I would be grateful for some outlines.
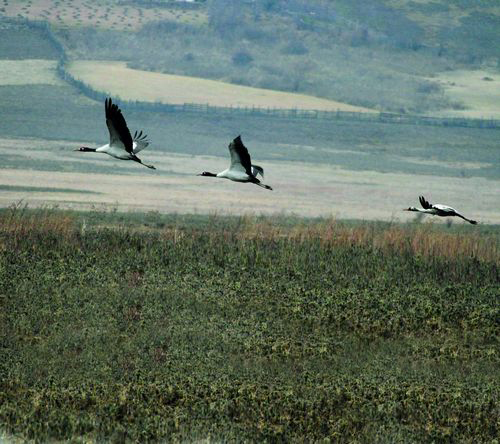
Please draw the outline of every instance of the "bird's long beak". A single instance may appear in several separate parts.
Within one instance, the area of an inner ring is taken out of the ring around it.
[[[81,149],[77,148],[72,151],[79,151]]]

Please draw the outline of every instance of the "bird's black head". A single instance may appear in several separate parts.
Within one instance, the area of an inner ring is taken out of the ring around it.
[[[205,176],[212,177],[216,177],[217,175],[213,173],[204,171],[205,172],[203,172],[197,175],[200,176]]]
[[[418,211],[416,207],[407,207],[409,208],[405,208],[404,211]]]

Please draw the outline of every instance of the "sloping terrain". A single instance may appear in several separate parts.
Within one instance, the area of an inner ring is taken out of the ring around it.
[[[77,79],[87,84],[95,90],[107,92],[111,95],[126,100],[135,100],[175,104],[194,103],[225,107],[250,107],[298,109],[363,112],[376,112],[376,110],[353,106],[348,104],[305,95],[243,86],[205,79],[144,71],[128,68],[125,62],[95,61],[72,61],[68,67],[68,71]]]
[[[176,7],[175,2],[165,3],[156,2],[152,7],[145,2],[122,2],[115,0],[99,0],[95,1],[77,0],[31,0],[24,2],[12,0],[3,0],[3,6],[0,2],[0,11],[8,17],[22,17],[32,20],[45,20],[58,27],[82,27],[91,26],[104,29],[131,30],[136,30],[146,23],[154,21],[169,20],[185,23],[196,23],[200,24],[206,22],[206,13],[201,10],[187,10]]]
[[[46,20],[52,24],[71,59],[115,60],[126,61],[131,68],[214,80],[241,85],[305,94],[368,108],[401,113],[439,113],[449,109],[452,116],[471,107],[475,116],[477,109],[458,95],[451,94],[432,77],[440,72],[486,68],[496,74],[499,65],[500,9],[496,0],[411,1],[407,0],[372,0],[368,3],[363,1],[337,0],[330,2],[315,0],[236,2],[229,0],[189,3],[185,2],[132,0],[125,3],[112,0],[103,0],[93,3],[77,0],[67,2],[32,0],[25,3],[3,0],[3,11],[7,16]]]
[[[464,105],[454,109],[447,109],[437,112],[438,115],[447,115],[477,118],[489,118],[500,119],[500,72],[493,70],[486,70],[461,70],[449,71],[437,74],[434,79],[441,84],[446,94],[454,100]]]

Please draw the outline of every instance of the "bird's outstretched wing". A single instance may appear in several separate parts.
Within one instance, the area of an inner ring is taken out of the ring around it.
[[[106,122],[110,135],[110,145],[123,145],[123,147],[127,152],[132,153],[133,151],[133,141],[125,120],[120,110],[116,104],[113,104],[111,98],[107,98],[105,101],[105,108]]]
[[[433,208],[432,204],[430,204],[422,195],[421,197],[420,195],[419,200],[421,204],[424,209],[429,209]]]
[[[143,150],[144,149],[149,145],[149,141],[147,139],[147,135],[142,133],[142,131],[139,132],[139,134],[136,130],[135,133],[133,137],[133,153],[136,154]]]
[[[253,176],[257,177],[258,173],[259,174],[264,178],[264,169],[261,167],[257,165],[252,165],[252,172]]]
[[[247,149],[243,144],[240,136],[238,136],[228,146],[231,158],[230,170],[231,169],[243,171],[250,176],[252,176],[252,170],[251,159]]]

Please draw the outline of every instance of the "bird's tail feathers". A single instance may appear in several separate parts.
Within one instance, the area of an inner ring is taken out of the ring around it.
[[[136,131],[135,132],[133,138],[134,144],[133,153],[136,154],[143,150],[144,149],[149,145],[149,141],[147,139],[147,135],[142,133],[142,129],[140,132]]]
[[[264,169],[261,167],[257,165],[252,164],[251,169],[252,169],[252,173],[256,178],[259,173],[264,179]]]

